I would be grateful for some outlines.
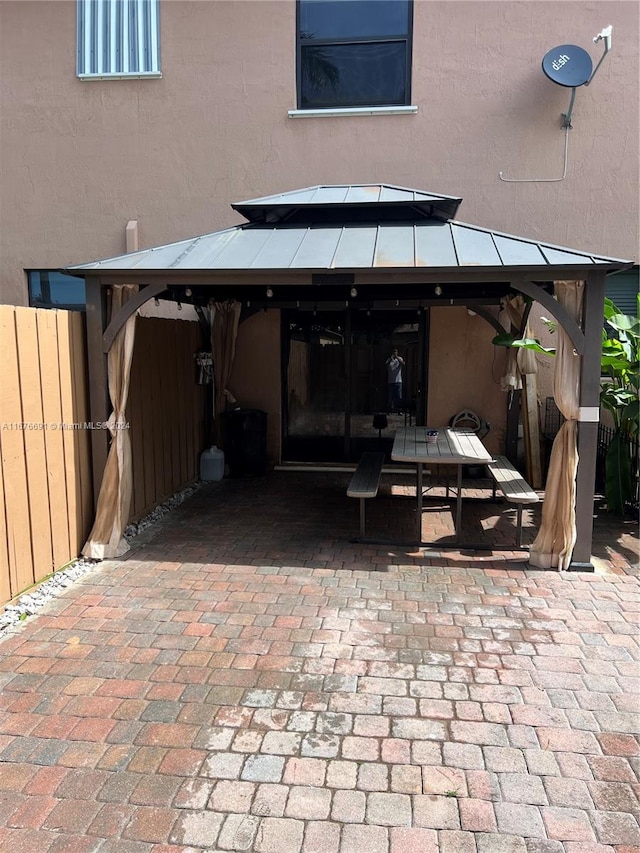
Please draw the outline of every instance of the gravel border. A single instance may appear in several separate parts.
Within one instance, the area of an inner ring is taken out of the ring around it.
[[[6,604],[0,614],[0,640],[8,634],[16,632],[28,618],[36,613],[39,609],[62,593],[80,578],[100,566],[101,560],[92,560],[81,557],[54,573],[31,591],[23,594],[13,602]],[[197,481],[171,496],[163,503],[154,508],[150,513],[135,524],[128,525],[124,532],[125,539],[130,545],[139,534],[159,521],[204,486],[204,481]]]

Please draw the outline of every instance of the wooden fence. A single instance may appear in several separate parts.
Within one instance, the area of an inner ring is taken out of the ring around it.
[[[78,556],[93,522],[93,497],[87,380],[84,317],[82,313],[0,305],[0,606]],[[200,347],[200,332],[198,323],[140,317],[137,322],[128,411],[131,432],[134,472],[134,495],[130,518],[134,521],[198,476],[198,460],[205,443],[204,386],[198,385],[193,355]]]
[[[0,305],[0,604],[5,602],[77,556],[84,542],[92,520],[93,498],[90,458],[90,432],[83,427],[88,419],[84,316],[76,312],[56,311]]]
[[[134,491],[131,520],[136,520],[183,486],[198,477],[199,456],[205,445],[205,429],[204,386],[197,384],[197,371],[193,356],[202,347],[199,323],[157,318],[138,318],[132,366],[129,402],[127,413],[131,428]]]

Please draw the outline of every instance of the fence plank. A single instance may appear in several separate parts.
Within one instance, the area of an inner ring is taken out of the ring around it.
[[[160,502],[163,492],[164,483],[163,472],[163,432],[162,409],[162,389],[160,355],[157,342],[162,340],[159,333],[150,323],[148,331],[150,342],[148,353],[148,364],[147,368],[152,378],[151,406],[148,415],[153,421],[153,437],[155,484],[153,503]]]
[[[44,431],[47,463],[47,479],[49,492],[54,568],[59,568],[68,562],[72,555],[69,537],[65,463],[62,430],[48,429]],[[46,423],[59,423],[63,421],[61,403],[58,350],[57,341],[57,326],[55,312],[48,310],[39,310],[37,314],[38,340],[42,382],[43,417]]]
[[[0,342],[2,346],[2,356],[0,360],[0,409],[3,423],[1,452],[2,456],[2,472],[5,488],[9,590],[12,597],[34,582],[33,561],[31,547],[31,523],[29,509],[27,474],[25,462],[24,432],[19,428],[11,428],[14,424],[19,425],[23,422],[18,365],[15,323],[15,309],[10,306],[0,306]]]
[[[26,429],[24,433],[24,445],[29,509],[31,524],[31,541],[33,560],[34,580],[39,581],[53,570],[52,536],[47,479],[47,465],[45,445],[47,424],[43,416],[40,363],[38,353],[37,313],[33,309],[17,307],[15,311],[17,358],[18,362],[22,415],[25,423],[37,428]]]
[[[203,420],[204,416],[204,386],[197,386],[192,383],[189,387],[192,389],[190,410],[191,412],[191,425],[192,439],[190,455],[190,464],[189,479],[196,479],[199,475],[199,459],[200,453],[203,449],[205,440]],[[194,351],[198,348],[200,331],[198,327],[194,325],[192,332],[191,341]]]
[[[144,446],[146,510],[157,502],[160,491],[160,462],[158,458],[158,453],[161,446],[160,425],[156,419],[155,401],[159,394],[159,390],[157,374],[158,369],[151,351],[153,340],[153,324],[141,321],[141,330],[144,334],[146,347],[144,357],[142,361],[143,413],[142,417]]]
[[[141,373],[141,338],[143,323],[138,319],[136,325],[136,335],[131,370],[129,397],[127,408],[127,419],[131,425],[130,432],[133,472],[133,499],[130,516],[134,518],[146,508],[142,419],[143,413],[141,395],[138,391],[143,380]]]
[[[171,482],[169,494],[173,494],[183,484],[180,467],[180,415],[184,402],[185,387],[178,379],[179,375],[177,363],[181,355],[181,347],[177,346],[181,335],[181,327],[185,321],[178,321],[171,326],[167,323],[168,340],[166,369],[171,391],[171,417],[169,427],[170,431],[171,473]]]
[[[69,559],[76,557],[78,552],[78,543],[81,538],[81,530],[78,523],[78,516],[80,501],[76,481],[76,449],[74,437],[75,425],[72,372],[72,360],[70,311],[56,311],[58,350],[58,367],[60,386],[62,433],[65,479],[67,499],[67,518],[69,541]]]
[[[84,429],[74,431],[75,477],[75,485],[78,494],[77,507],[77,521],[78,539],[76,543],[76,555],[80,553],[81,549],[89,534],[93,518],[93,489],[90,447],[90,432]],[[69,312],[71,333],[70,339],[71,349],[71,371],[73,398],[73,422],[83,424],[90,419],[87,390],[87,366],[84,315],[78,312]]]
[[[180,471],[181,483],[189,482],[189,467],[188,463],[189,443],[188,439],[190,431],[188,397],[188,390],[192,385],[195,368],[189,334],[181,334],[178,339],[179,343],[178,359],[179,377],[179,383],[183,391],[179,414],[180,456]],[[187,324],[187,328],[192,324]]]
[[[162,500],[172,494],[172,444],[171,437],[173,416],[175,415],[175,390],[172,386],[169,368],[170,354],[170,326],[174,326],[177,321],[162,320],[161,339],[163,343],[162,352],[158,354],[161,368],[162,406],[158,416],[162,423],[163,449],[163,474],[164,472]]]
[[[5,481],[3,473],[2,458],[2,443],[3,431],[0,425],[0,603],[4,603],[11,598],[11,592],[9,572],[9,557],[6,518]]]

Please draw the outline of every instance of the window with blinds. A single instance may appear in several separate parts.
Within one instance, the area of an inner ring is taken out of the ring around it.
[[[77,76],[82,79],[91,79],[145,77],[160,77],[159,0],[77,0]]]

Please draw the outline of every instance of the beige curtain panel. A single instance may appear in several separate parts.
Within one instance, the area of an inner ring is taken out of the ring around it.
[[[566,420],[555,437],[551,454],[543,504],[541,526],[530,551],[530,565],[537,568],[555,568],[565,571],[569,566],[576,539],[575,505],[578,458],[577,445],[577,421],[579,413],[581,359],[575,351],[569,337],[562,327],[558,324],[556,360],[554,371],[554,399],[558,408]],[[584,282],[559,281],[554,284],[556,297],[577,323],[581,324],[584,289]]]
[[[507,351],[507,362],[505,372],[501,379],[501,388],[505,391],[518,390],[522,388],[522,376],[537,373],[538,369],[535,352],[525,348],[519,348],[509,347]],[[506,299],[499,316],[499,321],[508,333],[514,327],[521,338],[532,338],[532,333],[529,324],[523,329],[523,321],[526,308],[526,303],[523,296],[519,295]]]
[[[228,389],[227,387],[233,366],[235,355],[236,343],[241,307],[240,302],[229,300],[225,302],[211,302],[210,307],[212,314],[211,330],[214,378],[214,411],[216,439],[220,438],[219,414],[225,410]]]
[[[93,559],[107,559],[123,555],[129,548],[122,534],[129,518],[133,487],[131,444],[126,416],[135,334],[136,315],[134,313],[115,337],[107,358],[109,393],[113,410],[107,424],[111,434],[111,444],[104,472],[97,504],[96,515],[92,531],[82,551],[83,556]],[[111,316],[115,316],[117,312],[138,290],[138,285],[121,285],[113,287]]]

